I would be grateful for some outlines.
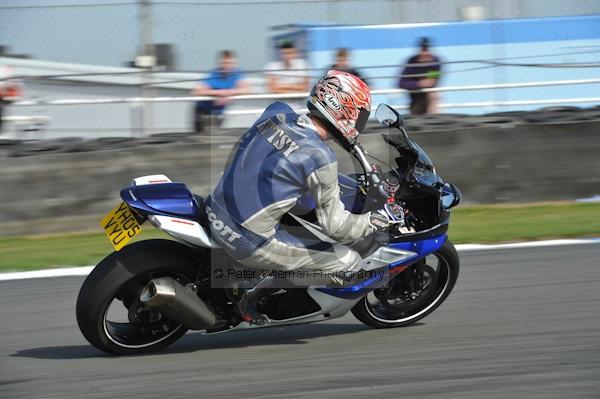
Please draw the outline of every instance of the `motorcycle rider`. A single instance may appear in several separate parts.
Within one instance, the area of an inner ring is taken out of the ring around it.
[[[281,226],[280,220],[304,194],[310,193],[316,202],[316,217],[324,233],[337,241],[354,241],[380,230],[387,230],[391,224],[403,222],[400,214],[387,207],[377,212],[354,214],[346,210],[340,198],[335,152],[324,142],[334,137],[348,151],[364,128],[371,110],[371,100],[369,88],[362,80],[351,74],[330,69],[313,87],[307,102],[309,114],[298,115],[287,104],[278,101],[271,104],[240,140],[220,180],[207,200],[205,209],[213,238],[233,258],[246,266],[272,270],[305,271],[317,270],[328,277],[318,283],[325,285],[344,285],[339,273],[353,273],[361,270],[361,256],[355,251],[341,244],[320,243],[315,246],[291,234]],[[275,279],[267,276],[254,288],[245,292],[238,305],[243,320],[260,325],[269,319],[256,310],[257,302],[266,289],[273,286]]]

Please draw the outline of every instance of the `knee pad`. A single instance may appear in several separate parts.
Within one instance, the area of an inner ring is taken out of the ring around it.
[[[355,251],[351,249],[344,245],[336,244],[333,249],[335,254],[340,262],[345,266],[345,271],[358,271],[360,268],[362,260],[361,256]]]

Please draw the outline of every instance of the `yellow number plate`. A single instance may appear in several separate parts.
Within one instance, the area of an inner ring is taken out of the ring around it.
[[[123,247],[134,237],[141,232],[141,227],[128,206],[123,202],[106,215],[101,221],[100,223],[109,239],[116,250],[118,251]]]

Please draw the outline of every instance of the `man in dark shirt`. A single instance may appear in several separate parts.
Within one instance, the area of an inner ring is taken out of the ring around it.
[[[437,105],[437,97],[436,93],[419,92],[420,89],[436,87],[439,81],[441,67],[439,58],[432,54],[429,49],[430,45],[429,39],[425,37],[420,39],[419,45],[420,49],[419,53],[409,58],[399,80],[399,87],[409,91],[410,101],[410,108],[411,114],[421,115],[427,113],[435,113]]]
[[[350,65],[350,58],[348,49],[344,48],[339,48],[336,52],[336,61],[328,70],[336,70],[344,72],[349,73],[356,76],[368,84],[368,82],[361,75],[357,70]]]

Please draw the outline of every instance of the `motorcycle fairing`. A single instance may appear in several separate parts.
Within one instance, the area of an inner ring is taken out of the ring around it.
[[[412,264],[426,257],[441,248],[447,239],[447,234],[432,238],[410,242],[390,243],[388,247],[395,249],[412,252],[414,255],[402,259],[396,262],[390,263],[387,270],[390,275],[396,274]],[[388,280],[381,280],[379,275],[358,284],[349,287],[339,288],[322,287],[316,289],[322,292],[336,297],[348,299],[360,298],[374,289],[384,286]]]
[[[151,184],[135,186],[131,186],[125,189],[121,190],[120,195],[124,202],[143,216],[150,214],[166,216],[171,216],[194,220],[197,220],[199,213],[199,205],[196,199],[184,183],[162,183],[160,184]]]
[[[318,311],[285,319],[271,319],[271,322],[266,326],[278,326],[318,322],[329,319],[335,319],[343,316],[349,312],[356,304],[360,299],[360,297],[354,298],[335,297],[323,292],[318,288],[310,287],[306,289],[307,294],[317,303],[320,308]],[[241,323],[229,331],[236,330],[253,329],[266,327],[260,325],[245,323]]]
[[[211,239],[204,228],[198,222],[187,219],[175,218],[171,216],[153,215],[149,215],[148,219],[156,228],[165,232],[177,240],[193,247],[214,248],[219,248],[218,244]]]

